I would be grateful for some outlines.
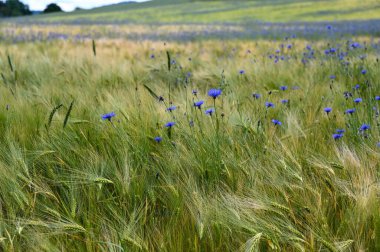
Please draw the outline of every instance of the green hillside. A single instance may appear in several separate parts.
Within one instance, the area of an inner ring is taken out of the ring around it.
[[[36,16],[22,19],[27,21],[46,22],[92,22],[96,23],[101,22],[162,23],[192,23],[233,22],[242,23],[256,20],[274,22],[301,21],[328,21],[353,20],[380,19],[380,2],[377,0],[368,0],[364,1],[356,0],[310,1],[289,0],[249,1],[190,1],[182,0],[178,1],[168,0],[158,0],[150,2],[140,3],[121,4],[70,13],[66,13]]]

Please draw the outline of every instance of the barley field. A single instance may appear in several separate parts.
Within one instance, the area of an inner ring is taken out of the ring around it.
[[[0,251],[380,251],[380,36],[375,31],[379,20],[367,19],[375,27],[364,31],[351,26],[356,22],[292,23],[292,28],[279,33],[288,23],[264,33],[247,34],[247,25],[235,23],[226,31],[225,25],[216,23],[192,25],[187,23],[151,25],[145,24],[42,24],[37,17],[32,25],[13,18],[0,24]]]

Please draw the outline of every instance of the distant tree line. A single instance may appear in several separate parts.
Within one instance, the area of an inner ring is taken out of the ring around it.
[[[29,8],[29,6],[25,4],[18,0],[9,0],[3,1],[5,0],[0,0],[0,17],[12,17],[19,16],[30,15],[33,13],[32,12]],[[43,12],[43,13],[62,12],[62,10],[59,5],[55,4],[56,3],[52,3],[47,6]]]
[[[50,4],[49,4],[43,12],[44,13],[62,12],[62,10],[59,5],[55,4],[56,3],[52,3]]]
[[[17,0],[7,0],[4,2],[5,1],[0,1],[0,17],[10,17],[27,15],[31,15],[32,13],[29,8],[29,6],[24,4],[21,2]]]

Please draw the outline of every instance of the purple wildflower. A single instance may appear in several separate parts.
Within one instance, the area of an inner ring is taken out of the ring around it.
[[[101,116],[102,120],[107,120],[111,121],[112,118],[116,116],[115,112],[110,112],[112,113],[108,113]]]
[[[162,137],[158,136],[153,139],[158,143],[160,143],[162,141]]]
[[[167,111],[171,112],[175,110],[177,107],[175,106],[170,106],[172,107],[168,107],[167,110]]]
[[[359,129],[359,131],[365,131],[370,129],[370,125],[366,124],[363,124]]]
[[[274,119],[272,119],[272,123],[275,125],[277,125],[281,126],[282,124],[282,122],[278,120]]]
[[[275,107],[274,103],[270,102],[265,102],[265,106],[268,108]]]
[[[169,128],[173,127],[176,123],[174,122],[169,122],[165,124],[165,127]]]
[[[343,134],[334,134],[332,135],[335,140],[337,140],[343,137]]]
[[[194,106],[200,109],[201,109],[201,107],[204,103],[204,101],[202,100],[200,101],[194,102]]]
[[[328,115],[332,110],[333,109],[329,107],[325,107],[327,108],[324,108],[324,113],[325,111]]]
[[[213,116],[212,115],[215,111],[215,109],[213,108],[209,108],[211,109],[207,109],[205,112],[206,116],[207,115]]]
[[[357,104],[362,102],[362,98],[355,98],[353,101]]]
[[[352,109],[347,109],[345,112],[345,114],[352,114],[357,111],[356,110],[355,108],[354,108]]]
[[[208,95],[214,99],[215,99],[219,96],[221,95],[222,91],[219,89],[210,89],[208,93]]]

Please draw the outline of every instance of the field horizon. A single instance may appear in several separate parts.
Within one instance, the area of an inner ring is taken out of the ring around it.
[[[13,18],[19,22],[32,23],[57,23],[76,24],[86,23],[95,24],[99,23],[152,24],[179,24],[194,23],[201,24],[230,23],[241,24],[254,22],[321,22],[365,20],[380,20],[380,3],[376,0],[368,0],[364,1],[356,0],[310,1],[288,0],[276,0],[264,1],[258,0],[246,1],[242,0],[238,1],[201,1],[183,0],[179,1],[163,0],[153,0],[148,2],[138,3],[124,3],[101,7],[88,10],[83,10],[64,13],[56,13],[41,15],[36,15],[31,17]]]

